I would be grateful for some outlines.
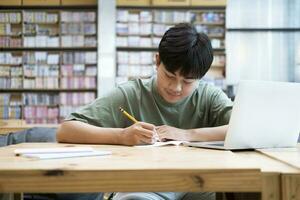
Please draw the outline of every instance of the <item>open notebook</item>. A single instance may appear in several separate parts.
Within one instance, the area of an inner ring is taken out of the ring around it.
[[[183,144],[187,141],[168,141],[164,142],[155,142],[154,144],[146,145],[136,145],[136,147],[155,147],[164,146],[173,145],[178,146]]]
[[[52,148],[33,148],[27,149],[29,148],[19,149],[15,149],[14,153],[15,153],[16,156],[20,156],[29,158],[46,159],[50,159],[67,158],[76,157],[97,156],[109,155],[112,153],[109,151],[97,151],[90,147],[54,147]]]

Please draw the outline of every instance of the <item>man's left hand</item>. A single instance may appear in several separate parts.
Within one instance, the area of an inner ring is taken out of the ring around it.
[[[186,140],[187,132],[187,130],[177,128],[166,125],[161,125],[163,126],[158,126],[157,125],[156,130],[161,141],[172,140]]]

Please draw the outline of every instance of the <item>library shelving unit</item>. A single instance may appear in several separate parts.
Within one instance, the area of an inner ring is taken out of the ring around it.
[[[157,51],[160,40],[165,31],[170,27],[178,23],[185,22],[194,24],[198,32],[203,32],[207,34],[211,40],[214,51],[214,61],[211,68],[207,74],[203,79],[212,83],[222,88],[225,88],[225,73],[226,69],[225,60],[225,33],[226,27],[225,22],[226,6],[215,6],[211,7],[205,6],[174,6],[170,7],[149,5],[151,6],[132,6],[120,5],[117,6],[116,43],[117,63],[116,78],[117,83],[125,82],[129,79],[138,77],[143,78],[148,78],[155,73],[154,66],[155,61],[154,58]]]
[[[38,6],[32,5],[26,6],[22,5],[18,6],[1,6],[0,17],[0,119],[24,119],[27,123],[50,124],[54,124],[58,123],[66,117],[70,112],[95,99],[97,94],[97,4],[93,5],[70,5]]]

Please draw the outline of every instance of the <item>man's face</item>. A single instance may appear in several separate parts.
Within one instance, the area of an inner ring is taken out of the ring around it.
[[[171,103],[175,103],[179,101],[192,94],[192,93],[196,88],[198,85],[198,79],[194,79],[180,75],[179,71],[172,73],[166,70],[166,69],[162,62],[160,62],[159,55],[156,56],[157,78],[157,89],[159,93],[167,102]]]

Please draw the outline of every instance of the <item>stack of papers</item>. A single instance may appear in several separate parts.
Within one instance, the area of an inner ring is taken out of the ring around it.
[[[110,155],[112,153],[109,151],[97,151],[90,147],[56,147],[52,148],[40,148],[20,149],[15,149],[14,153],[15,153],[16,156],[28,157],[29,158],[48,159],[65,158],[77,157],[96,156]]]

